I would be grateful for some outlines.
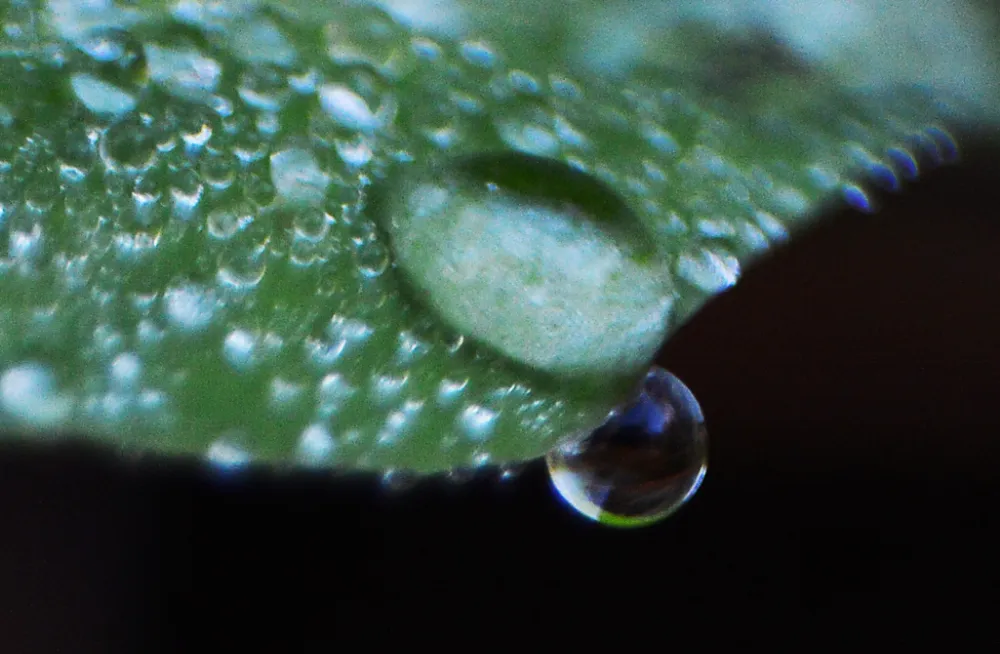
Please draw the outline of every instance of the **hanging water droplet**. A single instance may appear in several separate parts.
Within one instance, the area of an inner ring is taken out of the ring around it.
[[[388,235],[396,263],[415,294],[455,331],[474,338],[515,361],[551,374],[618,377],[641,374],[663,339],[673,301],[672,277],[650,235],[629,207],[607,187],[590,176],[557,161],[518,153],[503,153],[461,158],[448,164],[416,171],[373,192],[371,208]]]
[[[633,527],[647,525],[667,517],[687,501],[697,490],[705,474],[707,465],[707,435],[700,406],[689,389],[671,373],[655,367],[648,373],[638,398],[610,418],[603,426],[586,436],[564,442],[548,453],[546,460],[552,483],[564,501],[587,518],[613,526]]]

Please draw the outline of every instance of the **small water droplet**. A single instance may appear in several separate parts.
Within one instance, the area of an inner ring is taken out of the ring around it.
[[[499,413],[491,409],[475,404],[469,404],[459,416],[458,423],[463,433],[471,440],[478,442],[486,440],[492,435]]]
[[[842,190],[843,196],[850,206],[860,211],[867,213],[871,213],[874,209],[870,198],[863,188],[857,185],[848,183],[844,185]]]
[[[156,140],[150,128],[143,124],[139,118],[133,116],[117,123],[106,130],[101,139],[99,149],[100,156],[108,171],[113,172],[122,172],[133,175],[137,175],[154,167],[158,160],[158,152],[156,148]]]
[[[219,266],[216,276],[216,280],[222,287],[238,293],[248,292],[259,285],[267,270],[267,252],[266,243],[248,248],[230,247],[219,256]]]
[[[213,290],[196,284],[188,284],[167,290],[164,296],[164,300],[166,317],[173,326],[181,331],[194,332],[203,330],[209,326],[219,305],[218,298]]]
[[[109,375],[114,386],[119,390],[127,390],[134,389],[138,384],[140,380],[142,372],[142,363],[139,357],[134,353],[129,352],[117,355],[113,360],[110,366]]]
[[[263,111],[278,112],[283,109],[291,94],[284,74],[272,68],[258,67],[247,71],[242,75],[239,83],[238,92],[241,99],[249,106]]]
[[[145,49],[150,79],[175,96],[197,102],[203,100],[217,88],[222,76],[222,65],[215,60],[205,56],[196,49],[174,49],[147,43]]]
[[[357,391],[340,373],[330,373],[323,378],[318,389],[318,399],[320,414],[329,415],[338,411]]]
[[[231,154],[224,152],[210,152],[201,161],[200,170],[203,181],[211,188],[217,190],[225,190],[233,184],[238,168],[237,159]]]
[[[57,390],[55,378],[50,369],[40,364],[31,362],[9,367],[0,378],[0,406],[7,415],[26,425],[40,429],[53,428],[61,425],[68,419],[73,409],[72,399]]]
[[[443,406],[447,406],[455,403],[459,398],[468,385],[469,379],[453,380],[445,377],[440,383],[438,388],[437,399],[438,403]]]
[[[628,527],[648,525],[669,516],[688,500],[699,488],[707,468],[707,434],[701,409],[690,390],[674,376],[665,370],[654,368],[647,376],[637,399],[616,413],[603,426],[586,436],[566,441],[548,453],[546,460],[552,483],[563,500],[585,517],[608,525]]]
[[[401,493],[412,489],[417,483],[419,478],[414,472],[407,470],[391,468],[383,472],[381,479],[382,488],[389,492],[396,493]]]
[[[135,108],[136,100],[134,96],[114,85],[87,74],[79,73],[71,76],[71,87],[79,100],[93,113],[114,116],[125,114]]]
[[[314,423],[305,428],[300,436],[296,451],[297,459],[307,465],[316,465],[328,462],[334,452],[336,444],[328,428],[323,423]]]
[[[683,278],[706,293],[716,293],[734,285],[740,274],[740,269],[738,260],[730,254],[703,249],[697,252],[685,252],[678,257],[676,269],[678,274]]]
[[[378,277],[387,270],[390,263],[390,256],[388,250],[378,240],[370,239],[362,242],[356,249],[356,258],[359,272],[365,277],[370,278]]]
[[[226,337],[223,344],[223,354],[226,361],[236,370],[243,371],[252,368],[256,361],[256,352],[257,346],[256,339],[252,333],[242,329],[237,329],[230,332]]]
[[[481,41],[468,41],[461,44],[460,50],[463,58],[470,63],[481,68],[492,68],[497,62],[497,55],[489,44]]]
[[[304,149],[292,148],[272,154],[270,158],[272,182],[278,195],[291,202],[306,204],[321,204],[331,180],[329,176],[321,170],[312,153]]]
[[[366,132],[371,132],[379,127],[380,121],[364,99],[359,95],[349,88],[341,85],[325,85],[319,89],[320,105],[324,111],[335,123],[348,130]]]
[[[233,237],[241,230],[253,222],[253,214],[244,207],[214,209],[207,217],[207,231],[212,238],[220,240],[227,240]]]
[[[251,456],[245,444],[245,438],[243,434],[238,432],[233,432],[222,435],[211,444],[206,454],[208,461],[222,471],[233,471],[245,468],[251,461]]]

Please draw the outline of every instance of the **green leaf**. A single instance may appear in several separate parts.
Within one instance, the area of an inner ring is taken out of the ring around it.
[[[566,12],[543,12],[525,37],[509,20],[486,11],[481,38],[452,38],[414,28],[363,2],[334,7],[321,2],[152,2],[110,5],[55,1],[7,5],[0,63],[0,298],[0,428],[42,435],[72,430],[124,449],[205,455],[220,463],[264,462],[366,470],[406,469],[423,473],[530,459],[545,453],[559,438],[592,429],[631,392],[642,371],[630,369],[586,381],[512,354],[479,333],[464,333],[410,292],[389,238],[373,214],[370,198],[404,193],[397,173],[445,171],[464,156],[516,151],[560,161],[623,200],[656,250],[654,265],[665,270],[669,318],[650,328],[659,340],[689,318],[706,299],[737,282],[741,268],[843,196],[865,207],[864,175],[893,185],[916,173],[916,161],[953,158],[956,146],[941,124],[941,97],[929,92],[874,94],[851,91],[837,75],[749,38],[724,42],[705,24],[674,24],[669,47],[609,72],[574,60]]]

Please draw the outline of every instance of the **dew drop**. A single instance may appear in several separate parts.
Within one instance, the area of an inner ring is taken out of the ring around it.
[[[227,153],[226,152],[211,153],[203,159],[200,166],[202,179],[210,187],[216,190],[225,190],[233,184],[237,171],[237,158]]]
[[[355,131],[370,132],[378,128],[380,121],[364,99],[359,95],[347,87],[339,85],[327,85],[320,88],[319,93],[320,104],[325,113],[336,123],[346,129]]]
[[[664,370],[655,367],[647,375],[638,398],[612,416],[603,426],[586,436],[565,441],[549,452],[546,459],[551,481],[561,498],[583,516],[604,524],[623,527],[644,526],[661,520],[673,513],[695,493],[703,480],[707,467],[707,435],[700,406],[689,389],[677,377]]]
[[[321,170],[316,160],[308,150],[294,148],[273,153],[270,158],[272,182],[278,195],[291,202],[309,204],[318,204],[322,202],[327,188],[331,180],[329,176]]]
[[[497,56],[489,44],[481,41],[467,41],[462,44],[460,48],[461,54],[464,59],[475,66],[482,68],[492,68],[497,62]]]
[[[226,361],[235,369],[241,371],[250,369],[256,361],[256,340],[253,334],[245,330],[237,329],[230,332],[223,341],[223,354]]]
[[[844,198],[850,206],[862,212],[871,213],[874,209],[870,198],[863,188],[855,184],[849,183],[843,186],[842,194]]]
[[[321,423],[314,423],[305,428],[298,441],[296,452],[298,460],[307,465],[316,465],[328,462],[334,451],[336,444],[327,427]]]
[[[251,64],[269,64],[286,67],[290,66],[296,61],[298,54],[295,47],[274,23],[269,20],[259,17],[238,28],[226,31],[231,51],[242,60]]]
[[[426,303],[451,330],[474,338],[509,358],[540,370],[561,374],[623,374],[644,370],[664,336],[672,303],[672,277],[646,229],[628,206],[601,182],[558,161],[517,153],[471,156],[413,173],[373,191],[372,212],[388,234],[394,261],[420,301]]]
[[[471,404],[459,415],[458,422],[462,432],[471,440],[480,442],[488,439],[492,433],[499,415],[497,411],[475,404]]]
[[[684,253],[677,259],[677,273],[683,278],[706,293],[716,293],[733,286],[739,277],[740,271],[738,260],[730,254],[706,249],[693,253]]]
[[[230,208],[221,208],[213,211],[207,216],[207,231],[212,238],[224,241],[231,238],[248,225],[254,221],[251,212]]]
[[[79,73],[70,77],[71,87],[78,99],[93,113],[115,116],[127,113],[136,107],[136,100],[134,96],[111,84],[87,74]]]
[[[400,493],[411,490],[417,485],[419,478],[413,471],[391,468],[383,472],[381,479],[381,485],[384,490],[391,493]]]
[[[137,174],[150,169],[156,164],[158,157],[155,138],[148,127],[142,124],[138,118],[122,120],[108,128],[101,139],[99,150],[101,158],[108,170],[112,172],[123,172],[131,174]]]
[[[57,390],[54,376],[48,368],[40,364],[31,362],[9,367],[0,378],[0,405],[6,414],[25,425],[41,429],[53,428],[63,424],[70,415],[73,408],[72,400]]]
[[[251,461],[251,456],[245,444],[245,436],[239,432],[231,432],[222,435],[211,444],[206,454],[207,460],[218,469],[222,471],[233,471],[245,468]]]
[[[388,250],[377,240],[372,239],[364,241],[358,247],[356,251],[356,258],[359,271],[364,277],[371,278],[376,278],[383,274],[387,269],[390,263],[390,256]]]
[[[238,93],[241,99],[249,106],[263,111],[276,112],[283,108],[291,94],[284,75],[278,71],[270,68],[258,67],[245,72],[240,79]]]
[[[122,353],[115,357],[110,366],[109,375],[114,386],[120,390],[127,390],[134,389],[138,384],[140,380],[142,372],[142,363],[138,356],[134,353]]]
[[[216,89],[222,77],[222,66],[215,60],[205,56],[196,49],[175,49],[148,44],[145,49],[150,79],[175,96],[194,101],[202,100]]]
[[[194,332],[201,331],[209,326],[218,307],[218,298],[213,290],[199,285],[190,284],[168,289],[164,296],[166,318],[176,329],[187,332]]]
[[[358,390],[348,383],[340,373],[332,373],[323,377],[318,390],[318,398],[320,413],[327,415],[337,412]]]

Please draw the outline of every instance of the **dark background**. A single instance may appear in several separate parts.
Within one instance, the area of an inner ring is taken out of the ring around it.
[[[439,646],[510,648],[587,640],[600,631],[672,648],[692,637],[752,642],[769,647],[804,636],[806,643],[844,637],[860,646],[918,644],[933,630],[949,638],[949,648],[992,643],[1000,577],[1000,474],[1000,231],[998,150],[974,146],[983,139],[971,136],[960,165],[929,172],[896,195],[879,196],[880,211],[872,216],[844,209],[749,271],[735,289],[719,297],[669,342],[660,360],[695,392],[708,419],[711,453],[708,479],[694,500],[673,518],[652,528],[628,531],[600,527],[575,516],[553,496],[541,465],[528,466],[515,481],[425,482],[404,493],[387,493],[371,478],[279,477],[262,471],[222,477],[197,465],[156,460],[122,461],[82,446],[5,449],[0,463],[0,653],[189,651],[203,646],[223,651],[334,652],[360,636],[372,652],[382,640],[411,645],[414,625],[431,634]]]

